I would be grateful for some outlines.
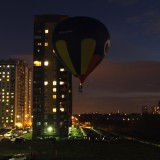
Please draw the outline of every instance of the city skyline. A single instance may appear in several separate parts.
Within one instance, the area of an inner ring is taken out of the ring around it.
[[[100,2],[96,0],[82,1],[75,2],[72,0],[67,1],[61,0],[57,0],[53,2],[49,1],[31,1],[23,2],[19,1],[13,2],[5,1],[1,6],[1,20],[0,33],[1,37],[0,39],[1,45],[0,49],[1,57],[5,59],[18,57],[20,58],[29,59],[29,63],[32,63],[33,45],[33,16],[39,14],[60,14],[70,16],[87,16],[95,18],[99,20],[106,25],[110,33],[111,39],[111,48],[103,61],[96,69],[86,80],[84,84],[84,91],[82,94],[78,93],[78,89],[79,81],[73,77],[73,113],[81,113],[90,111],[111,112],[115,112],[119,110],[122,112],[141,112],[141,105],[156,105],[159,100],[160,92],[160,78],[158,74],[160,67],[160,49],[159,45],[160,37],[160,23],[159,18],[160,8],[159,10],[160,2],[157,0],[153,1],[149,0],[144,1],[136,0],[127,1],[127,0],[120,1],[116,0],[103,0]]]

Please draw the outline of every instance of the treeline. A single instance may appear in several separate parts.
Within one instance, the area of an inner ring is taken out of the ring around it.
[[[142,116],[133,127],[133,133],[134,131],[135,135],[137,135],[144,138],[149,140],[156,141],[160,142],[160,115],[156,114],[155,115],[151,114],[146,114]]]
[[[137,114],[131,114],[127,115],[123,114],[104,115],[98,114],[84,114],[79,117],[79,121],[83,123],[88,122],[97,127],[99,127],[107,129],[107,130],[117,132],[122,134],[131,136],[143,139],[145,139],[153,141],[160,142],[160,115],[158,114],[143,114],[145,115]]]

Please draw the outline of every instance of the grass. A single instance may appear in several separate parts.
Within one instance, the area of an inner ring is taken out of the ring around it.
[[[81,133],[80,129],[74,128],[72,128],[72,137],[76,137],[83,138],[83,134]]]
[[[27,133],[21,136],[22,137],[26,139],[29,140],[33,139],[32,138],[32,133]]]

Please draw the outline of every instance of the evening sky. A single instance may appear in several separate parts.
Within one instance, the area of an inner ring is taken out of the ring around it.
[[[105,24],[109,31],[111,39],[111,48],[103,61],[87,79],[84,85],[84,93],[78,93],[78,80],[73,77],[73,112],[76,113],[91,112],[98,111],[102,113],[106,112],[107,113],[120,111],[121,112],[140,112],[142,105],[154,106],[158,104],[158,100],[160,100],[160,78],[159,74],[160,64],[160,0],[22,0],[5,0],[0,6],[0,53],[1,59],[14,58],[25,58],[28,63],[32,64],[33,46],[33,27],[34,15],[49,14],[56,14],[72,16],[86,16],[95,18]]]

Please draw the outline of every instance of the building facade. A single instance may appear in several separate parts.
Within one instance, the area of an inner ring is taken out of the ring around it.
[[[72,106],[72,79],[71,74],[67,70],[63,64],[57,59],[52,46],[52,34],[56,25],[61,21],[66,18],[66,16],[52,15],[37,15],[34,19],[34,44],[33,67],[33,136],[32,134],[33,139],[40,138],[45,138],[52,137],[59,138],[68,136],[68,128],[71,124]]]
[[[30,90],[32,79],[31,81],[32,76],[28,76],[32,74],[32,72],[28,65],[22,60],[14,59],[10,59],[8,60],[0,60],[0,97],[1,95],[0,104],[0,128],[12,128],[16,127],[23,128],[21,127],[31,126],[31,110],[32,106],[31,102],[32,96]],[[26,119],[27,116],[27,121]]]

